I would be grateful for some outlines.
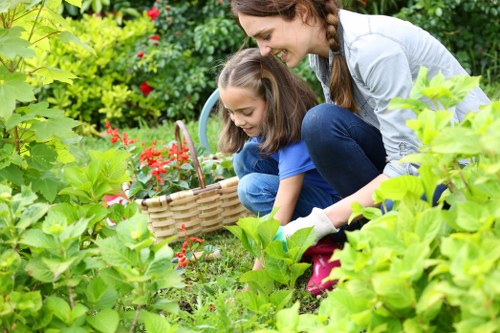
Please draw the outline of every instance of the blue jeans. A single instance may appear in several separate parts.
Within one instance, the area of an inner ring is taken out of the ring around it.
[[[278,162],[272,158],[260,155],[259,151],[258,144],[253,142],[247,142],[241,151],[235,154],[233,158],[233,163],[236,174],[239,178],[238,189],[238,195],[241,202],[249,211],[256,215],[262,216],[270,213],[273,207],[276,197],[280,181],[278,174]],[[309,215],[314,207],[324,208],[330,206],[339,199],[320,188],[306,183],[304,183],[292,217],[292,220]]]
[[[343,198],[357,191],[376,177],[381,174],[386,164],[386,153],[379,130],[365,122],[360,118],[347,110],[332,104],[321,104],[308,111],[302,123],[302,136],[311,157],[319,172],[338,192]]]
[[[302,137],[307,147],[308,151],[320,174],[337,190],[341,197],[349,196],[381,174],[386,164],[386,154],[381,135],[379,130],[365,122],[351,112],[347,110],[332,104],[320,104],[308,111],[302,123]],[[359,229],[366,221],[361,220],[342,227],[343,231]],[[434,205],[447,186],[441,185],[436,188],[433,199]],[[345,236],[343,232],[332,235],[338,241],[345,240]],[[385,202],[388,210],[392,209],[392,202]]]

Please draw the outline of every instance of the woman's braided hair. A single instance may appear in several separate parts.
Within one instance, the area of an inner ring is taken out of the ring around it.
[[[281,16],[284,20],[289,21],[293,20],[297,14],[297,7],[307,8],[308,13],[319,21],[323,23],[326,36],[330,48],[334,54],[331,70],[331,79],[329,90],[331,100],[337,105],[354,112],[359,110],[354,98],[354,93],[353,82],[342,47],[338,32],[340,22],[338,14],[339,6],[337,0],[297,0],[293,1],[287,0],[231,0],[231,7],[233,14],[237,17],[239,12],[247,15],[260,17],[275,16]]]
[[[353,112],[357,112],[358,108],[354,98],[353,81],[346,61],[345,54],[342,50],[341,41],[337,32],[339,27],[340,20],[338,14],[339,7],[335,0],[325,0],[326,15],[325,20],[327,25],[326,30],[326,37],[329,43],[329,47],[334,53],[332,64],[329,90],[330,96],[333,102],[338,105]]]

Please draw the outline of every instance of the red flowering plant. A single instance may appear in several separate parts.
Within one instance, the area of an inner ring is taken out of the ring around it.
[[[155,141],[148,145],[140,142],[136,139],[130,139],[125,131],[120,132],[118,128],[112,128],[110,123],[106,122],[106,132],[110,137],[111,142],[130,153],[129,170],[132,181],[127,195],[132,199],[140,199],[151,198],[163,195],[168,195],[182,190],[193,189],[199,187],[199,180],[192,162],[192,157],[184,141],[180,143],[174,140],[167,143],[159,143]],[[199,162],[206,185],[210,184],[225,178],[231,177],[235,175],[231,160],[229,156],[218,155],[214,158],[200,158]]]
[[[184,224],[183,223],[179,229],[184,233],[184,241],[182,245],[181,250],[175,253],[175,257],[172,261],[177,263],[177,269],[184,271],[188,265],[192,267],[192,269],[195,273],[199,273],[195,280],[200,280],[204,281],[204,276],[199,269],[200,262],[202,261],[213,260],[221,257],[221,251],[217,247],[210,245],[205,245],[202,250],[200,248],[202,243],[204,243],[204,239],[190,236],[189,235]]]

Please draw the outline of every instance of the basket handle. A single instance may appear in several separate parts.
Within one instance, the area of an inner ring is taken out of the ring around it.
[[[192,159],[193,163],[199,183],[201,189],[204,189],[206,186],[204,177],[199,162],[196,150],[191,137],[185,125],[180,119],[175,122],[175,138],[178,144],[182,145],[182,141],[180,139],[180,130],[181,130],[185,140],[187,141],[188,148],[191,154]]]

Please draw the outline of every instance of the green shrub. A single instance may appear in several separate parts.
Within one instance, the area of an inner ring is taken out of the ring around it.
[[[333,259],[340,259],[342,266],[333,270],[329,278],[339,279],[338,285],[321,304],[316,315],[299,315],[297,305],[278,314],[276,325],[280,332],[408,332],[412,333],[427,332],[499,332],[500,292],[497,283],[500,272],[500,211],[497,206],[500,201],[500,148],[493,143],[500,140],[500,102],[496,101],[476,113],[470,112],[460,124],[455,123],[450,109],[460,101],[471,88],[478,85],[479,78],[459,76],[446,80],[441,74],[429,81],[423,69],[409,99],[396,99],[390,103],[397,109],[405,106],[417,112],[417,118],[408,122],[423,144],[420,153],[405,157],[406,162],[420,163],[419,176],[401,176],[385,181],[375,193],[374,200],[382,205],[387,199],[395,202],[394,209],[383,215],[379,208],[363,208],[358,204],[353,206],[355,214],[362,214],[371,220],[360,230],[348,233],[348,240],[343,249],[334,254]],[[438,184],[444,184],[448,187],[437,206],[432,206],[432,193]],[[431,110],[419,100],[424,96],[443,108],[437,111]],[[466,166],[459,165],[465,159],[471,162]],[[424,194],[428,200],[421,200]]]
[[[133,64],[137,59],[135,45],[140,40],[147,40],[154,31],[154,27],[148,16],[126,21],[122,28],[112,16],[102,17],[84,15],[80,21],[67,19],[71,31],[85,44],[66,43],[59,41],[54,41],[50,52],[40,52],[32,63],[33,66],[44,64],[74,73],[78,77],[70,86],[63,82],[55,82],[51,86],[43,85],[38,92],[38,99],[45,99],[54,106],[65,110],[67,115],[84,123],[88,123],[100,126],[105,119],[116,119],[117,122],[136,121],[141,118],[150,119],[160,117],[163,105],[151,96],[144,96],[138,87],[139,80],[132,71]]]
[[[497,82],[500,77],[500,61],[498,32],[500,31],[500,9],[496,0],[411,0],[396,16],[410,21],[426,30],[441,41],[457,58],[470,74],[483,76],[485,83],[492,82]]]
[[[157,34],[160,38],[156,48],[144,43],[137,47],[144,52],[144,57],[134,66],[134,71],[157,91],[161,91],[165,105],[164,114],[165,118],[172,120],[180,119],[191,120],[198,116],[206,100],[216,87],[216,76],[218,68],[228,55],[236,51],[243,40],[243,34],[233,20],[226,2],[214,0],[204,1],[175,1],[159,0],[154,4],[159,13],[155,20]]]
[[[205,101],[214,90],[217,68],[227,55],[238,48],[242,35],[229,13],[227,4],[214,0],[204,2],[192,1],[156,1],[154,7],[140,17],[127,20],[120,24],[119,15],[98,16],[85,14],[80,20],[67,19],[73,33],[88,46],[86,50],[79,45],[54,42],[52,53],[40,53],[33,65],[42,63],[74,73],[79,78],[69,87],[62,83],[41,87],[37,96],[41,99],[46,99],[52,104],[65,110],[68,116],[94,126],[98,130],[103,127],[105,119],[112,121],[114,125],[133,127],[143,121],[151,125],[166,120],[192,120],[197,117]]]

